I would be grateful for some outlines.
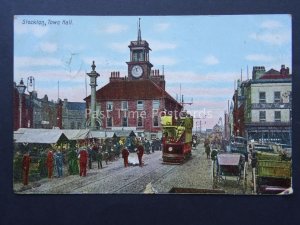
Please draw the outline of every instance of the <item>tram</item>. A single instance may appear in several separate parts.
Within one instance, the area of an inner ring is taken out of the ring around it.
[[[162,157],[164,163],[181,163],[191,156],[192,145],[193,137],[192,139],[193,118],[188,113],[176,119],[171,116],[161,116],[161,123],[163,131],[162,146]]]

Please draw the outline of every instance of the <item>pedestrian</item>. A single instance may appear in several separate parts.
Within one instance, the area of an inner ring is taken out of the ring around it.
[[[149,140],[146,140],[145,143],[145,149],[147,154],[150,154],[150,144]]]
[[[210,146],[208,145],[206,145],[205,150],[207,157],[208,160],[210,157]]]
[[[58,177],[62,177],[63,175],[63,156],[60,150],[59,149],[55,155],[55,162],[56,164]]]
[[[31,160],[31,158],[29,154],[29,151],[27,151],[23,156],[22,162],[23,174],[23,183],[24,185],[28,185],[29,175],[29,171]]]
[[[69,174],[72,175],[79,174],[79,171],[77,159],[77,153],[74,148],[71,148],[68,153],[68,166],[69,164],[68,168]]]
[[[88,160],[89,164],[88,162],[89,168],[90,169],[92,169],[92,162],[93,152],[91,147],[89,145],[88,150]]]
[[[54,158],[53,151],[50,149],[49,148],[47,155],[46,164],[48,172],[48,177],[50,180],[53,176],[53,170]]]
[[[86,176],[86,171],[88,156],[88,154],[85,148],[82,148],[79,153],[79,154],[78,158],[79,156],[80,172],[80,176]]]
[[[104,152],[104,158],[106,165],[108,164],[109,154],[107,150]]]
[[[102,170],[102,157],[103,159],[102,154],[99,148],[98,149],[96,153],[96,157],[98,165],[98,169],[100,169],[101,168]]]
[[[140,143],[137,148],[137,153],[139,162],[139,166],[142,167],[143,165],[142,161],[142,157],[144,153],[144,148]]]
[[[124,147],[122,151],[122,157],[124,160],[124,167],[128,167],[128,158],[129,154],[130,154],[128,149],[125,147]]]

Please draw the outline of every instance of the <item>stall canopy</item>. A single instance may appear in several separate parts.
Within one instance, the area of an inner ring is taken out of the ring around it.
[[[57,129],[38,129],[22,128],[15,132],[16,136],[13,137],[17,138],[15,140],[16,143],[30,143],[49,144],[54,144],[68,141],[68,139],[65,134],[61,130]]]
[[[113,137],[114,133],[113,131],[90,131],[90,134],[91,138],[96,138],[100,139],[111,138]]]
[[[90,138],[92,138],[90,131],[87,129],[62,129],[61,131],[64,133],[69,140],[82,140]]]
[[[132,131],[128,130],[117,130],[119,131],[114,131],[114,133],[113,137],[136,137],[136,133],[135,135],[134,131],[130,130]]]

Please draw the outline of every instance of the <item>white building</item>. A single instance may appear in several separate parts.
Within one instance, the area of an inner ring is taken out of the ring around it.
[[[250,139],[254,139],[258,141],[274,141],[286,144],[290,144],[291,134],[291,97],[292,85],[291,74],[289,73],[289,69],[282,65],[280,72],[273,69],[266,72],[264,71],[264,67],[254,67],[252,80],[244,82],[243,88],[245,99],[244,112],[246,136]]]

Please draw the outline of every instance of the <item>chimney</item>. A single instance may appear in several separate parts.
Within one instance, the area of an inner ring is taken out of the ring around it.
[[[285,65],[281,65],[280,73],[281,75],[285,75]]]
[[[286,75],[290,75],[289,68],[290,67],[286,67]]]
[[[258,79],[266,72],[265,69],[265,67],[263,66],[254,66],[253,69],[252,74],[252,78],[253,80]]]
[[[67,105],[67,103],[68,101],[66,97],[63,101],[63,106],[66,107]]]

